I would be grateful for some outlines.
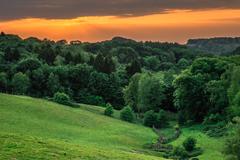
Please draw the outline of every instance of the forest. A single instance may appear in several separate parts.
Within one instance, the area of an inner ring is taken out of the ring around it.
[[[16,35],[7,34],[2,32],[0,36],[0,92],[9,94],[29,96],[49,100],[75,108],[80,104],[84,104],[100,106],[104,107],[104,114],[114,118],[114,112],[120,112],[120,119],[131,123],[143,125],[152,129],[157,132],[170,126],[174,127],[174,133],[171,137],[159,136],[158,141],[144,146],[152,150],[162,152],[164,158],[183,159],[195,157],[204,153],[204,148],[195,147],[199,140],[195,137],[189,137],[183,142],[182,146],[174,147],[168,144],[181,136],[181,127],[200,125],[204,133],[211,137],[226,137],[223,152],[229,160],[240,160],[240,53],[238,48],[227,54],[211,54],[183,44],[155,42],[150,41],[140,42],[120,37],[116,37],[110,40],[94,43],[75,41],[68,42],[64,40],[54,41],[46,39],[42,40],[32,37],[23,39]]]

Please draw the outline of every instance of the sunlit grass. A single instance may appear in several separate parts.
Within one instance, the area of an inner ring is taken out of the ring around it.
[[[145,154],[148,152],[143,149],[143,145],[157,139],[157,136],[151,129],[141,126],[124,122],[117,119],[106,117],[100,113],[104,110],[96,108],[95,113],[87,110],[83,105],[79,109],[75,109],[40,99],[36,99],[22,96],[12,96],[4,94],[0,94],[0,136],[1,142],[0,159],[10,159],[14,158],[21,159],[70,159],[72,158],[83,159],[162,159],[160,158]],[[96,112],[97,109],[99,113]]]

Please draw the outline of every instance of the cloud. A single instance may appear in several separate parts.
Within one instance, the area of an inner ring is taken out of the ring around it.
[[[188,9],[193,10],[200,9],[231,8],[240,9],[240,0],[1,0],[0,9],[0,20],[10,20],[24,18],[35,18],[58,19],[63,19],[74,18],[84,16],[139,16],[165,12],[169,10],[178,9]]]

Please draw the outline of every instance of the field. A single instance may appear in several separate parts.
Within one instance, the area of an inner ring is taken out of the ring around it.
[[[149,128],[138,125],[128,123],[102,115],[103,109],[99,107],[84,105],[82,103],[80,108],[72,108],[54,103],[45,100],[32,98],[21,96],[13,96],[0,93],[0,159],[60,159],[64,159],[103,160],[107,159],[116,160],[130,160],[134,159],[141,160],[159,160],[164,159],[158,157],[156,153],[143,149],[144,144],[149,143],[156,140],[158,136]],[[219,139],[210,138],[199,131],[197,127],[192,128],[184,128],[182,136],[176,141],[172,145],[180,145],[186,137],[191,136],[198,138],[199,146],[204,148],[204,154],[199,157],[202,160],[222,160],[224,156],[220,153],[224,142]],[[117,118],[120,113],[116,113]]]
[[[43,100],[20,96],[12,96],[1,94],[0,97],[0,141],[0,159],[47,159],[119,159],[161,159],[153,156],[147,155],[147,151],[142,149],[144,144],[154,140],[158,137],[152,130],[144,127],[128,123],[91,112],[86,110],[86,106],[79,109],[74,109]]]

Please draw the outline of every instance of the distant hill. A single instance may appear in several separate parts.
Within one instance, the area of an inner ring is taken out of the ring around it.
[[[230,38],[232,37],[219,37],[219,38],[201,39],[192,39],[188,40],[187,45],[188,47],[200,50],[201,51],[214,54],[227,54],[233,52],[236,48],[240,46],[240,37]]]

